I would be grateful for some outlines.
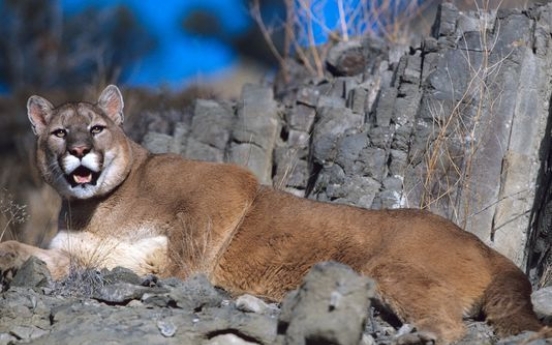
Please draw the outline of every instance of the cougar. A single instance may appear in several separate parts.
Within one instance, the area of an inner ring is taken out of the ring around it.
[[[511,261],[447,219],[419,209],[372,210],[313,201],[260,185],[252,173],[240,166],[187,160],[176,154],[152,154],[126,136],[123,130],[123,98],[118,88],[110,84],[101,94],[96,104],[84,102],[70,103],[55,107],[43,97],[31,96],[28,101],[28,115],[37,139],[36,161],[42,176],[62,197],[58,233],[44,249],[13,241],[0,243],[0,270],[14,273],[30,255],[45,261],[55,280],[65,277],[74,265],[102,268],[126,267],[141,275],[175,276],[185,278],[194,273],[205,273],[212,283],[234,294],[249,293],[279,301],[288,291],[297,287],[308,270],[317,262],[332,260],[348,265],[360,273],[375,279],[380,300],[391,308],[400,320],[412,324],[440,344],[455,342],[466,333],[462,318],[483,314],[499,336],[516,334],[524,330],[545,331],[535,314],[530,299],[531,285],[522,271]]]

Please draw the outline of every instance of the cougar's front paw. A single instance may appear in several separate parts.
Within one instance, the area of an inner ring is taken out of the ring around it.
[[[2,285],[5,283],[10,281],[15,273],[23,264],[28,258],[28,255],[24,251],[20,242],[14,241],[7,241],[0,243],[0,265],[1,281]]]

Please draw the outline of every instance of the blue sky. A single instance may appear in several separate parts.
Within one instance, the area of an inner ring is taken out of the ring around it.
[[[248,10],[240,0],[161,0],[157,1],[141,0],[61,0],[61,5],[65,15],[75,14],[91,6],[99,8],[121,4],[130,8],[138,20],[154,37],[158,43],[157,48],[132,67],[128,77],[124,82],[129,85],[140,86],[151,86],[162,85],[177,88],[198,77],[208,78],[220,71],[230,67],[235,62],[236,56],[229,46],[213,38],[200,37],[188,34],[182,29],[181,23],[184,15],[194,9],[200,8],[207,10],[218,17],[224,30],[231,34],[239,34],[252,24]]]

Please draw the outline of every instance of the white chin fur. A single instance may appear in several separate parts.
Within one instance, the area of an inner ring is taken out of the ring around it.
[[[73,187],[64,180],[60,183],[64,185],[56,188],[60,194],[79,199],[86,199],[105,194],[111,191],[123,181],[125,176],[123,167],[117,165],[117,153],[111,150],[104,153],[103,168],[98,177],[95,185],[88,184],[78,185]],[[100,156],[92,151],[80,160],[73,156],[68,155],[62,159],[63,169],[68,175],[81,165],[91,170],[96,172],[100,171]]]
[[[67,193],[68,195],[78,199],[87,199],[95,196],[99,194],[100,187],[97,183],[97,185],[91,185],[87,184],[85,185],[80,185],[73,187],[69,185],[67,185]]]

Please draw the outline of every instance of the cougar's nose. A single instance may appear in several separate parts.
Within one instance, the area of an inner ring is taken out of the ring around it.
[[[75,146],[70,148],[69,150],[70,154],[79,158],[81,158],[83,157],[91,151],[90,147],[82,145],[83,146]]]

